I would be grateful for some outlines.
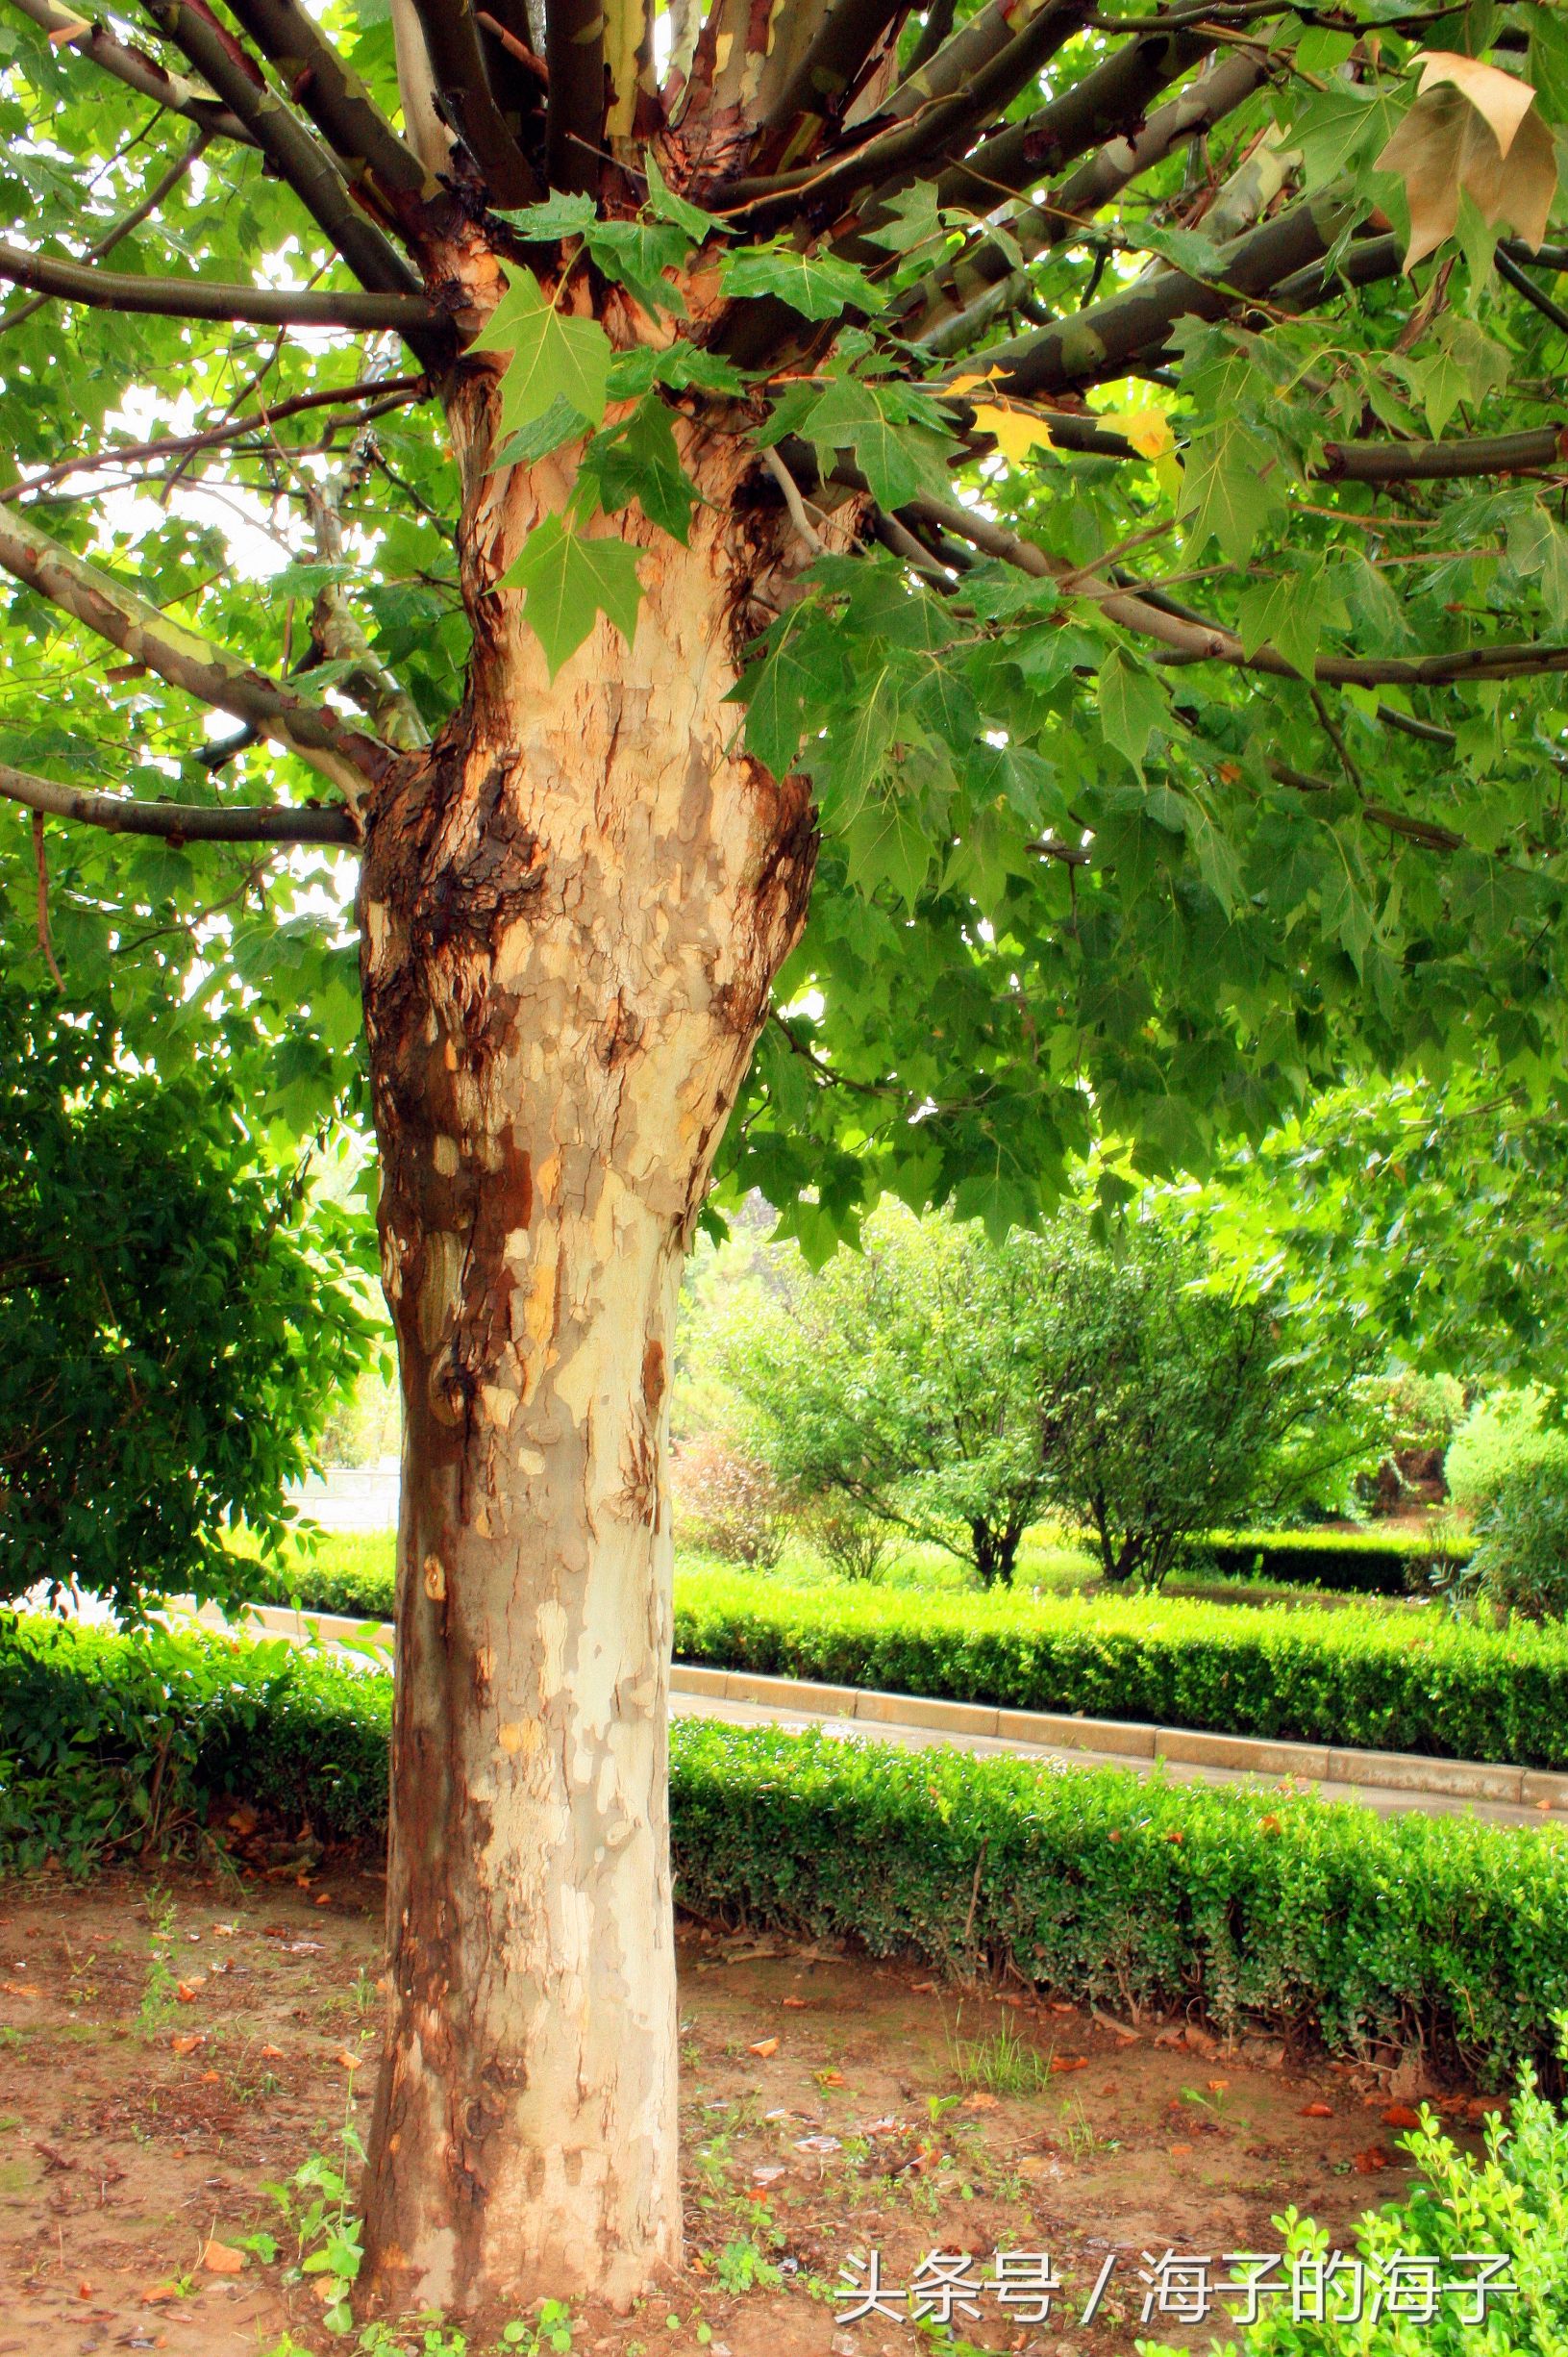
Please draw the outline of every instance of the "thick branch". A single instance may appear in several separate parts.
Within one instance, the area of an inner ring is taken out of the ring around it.
[[[113,311],[236,323],[368,330],[396,328],[410,339],[443,324],[441,314],[420,296],[387,292],[281,289],[220,285],[199,279],[166,279],[108,272],[77,263],[54,260],[0,241],[0,277],[67,301]]]
[[[418,198],[429,191],[431,182],[423,164],[375,105],[362,82],[345,63],[297,0],[228,0],[233,14],[284,79],[292,98],[318,127],[355,183],[365,172],[389,198]]]
[[[543,191],[501,114],[490,88],[479,32],[468,0],[413,0],[425,39],[435,82],[454,124],[485,177],[490,201],[505,208],[534,203]]]
[[[177,622],[171,621],[131,589],[84,562],[41,531],[13,506],[0,514],[0,566],[124,653],[204,704],[248,721],[340,788],[352,802],[366,783],[386,773],[394,758],[386,746],[348,726],[328,708],[312,703]]]
[[[1321,262],[1351,216],[1347,202],[1326,197],[1299,204],[1218,250],[1212,281],[1198,279],[1180,269],[1168,269],[1045,329],[989,348],[986,355],[1003,391],[1027,398],[1122,376],[1134,361],[1157,361],[1167,349],[1172,326],[1182,315],[1212,320],[1232,315],[1257,297],[1281,302],[1293,273]]]
[[[1267,643],[1247,656],[1238,636],[1222,625],[1173,613],[1130,590],[1122,590],[1092,570],[1054,557],[1022,537],[958,504],[921,497],[900,513],[957,537],[1035,577],[1068,583],[1077,593],[1092,597],[1108,617],[1132,631],[1160,642],[1167,651],[1156,660],[1175,664],[1213,663],[1297,681],[1303,674]],[[1568,646],[1540,642],[1506,642],[1410,658],[1319,657],[1311,676],[1324,685],[1416,687],[1568,671]]]
[[[102,260],[155,213],[174,188],[180,185],[211,141],[212,134],[199,127],[185,154],[177,158],[135,207],[89,245],[82,259],[86,263]],[[0,319],[0,336],[9,333],[51,299],[45,294],[36,294]]]
[[[215,23],[187,0],[143,0],[162,31],[184,51],[247,127],[266,157],[367,290],[420,295],[419,278],[380,229],[360,210],[330,155],[263,80],[256,80],[231,50]]]
[[[902,0],[839,0],[820,25],[790,74],[767,108],[763,122],[764,131],[788,131],[805,117],[808,126],[838,114],[860,71],[902,9]],[[789,143],[798,150],[799,135]]]
[[[0,795],[37,813],[88,824],[112,832],[157,837],[175,841],[201,840],[291,844],[320,843],[358,847],[361,835],[348,810],[251,806],[218,807],[145,801],[78,790],[0,764]]]
[[[1000,240],[986,235],[911,290],[900,301],[899,331],[939,354],[959,350],[1022,300],[1031,288],[1027,264],[1072,238],[1128,185],[1162,161],[1181,143],[1206,131],[1252,95],[1264,80],[1262,68],[1250,55],[1226,59],[1154,113],[1134,139],[1122,136],[1108,142],[1066,180],[1031,206],[1021,208],[1003,224],[1025,256],[1026,267],[1018,268]]]
[[[604,17],[600,0],[545,0],[546,63],[549,75],[547,120],[547,170],[551,187],[578,190],[596,188],[599,175],[598,156],[604,110]]]
[[[147,54],[123,43],[100,26],[86,24],[76,11],[55,5],[55,0],[9,0],[11,4],[40,27],[56,45],[74,47],[108,74],[167,110],[196,123],[213,137],[222,137],[242,144],[254,144],[249,132],[233,113],[197,85],[172,73]]]
[[[994,211],[1001,192],[1024,190],[1116,135],[1130,135],[1141,125],[1155,97],[1215,48],[1215,38],[1187,30],[1165,35],[1148,35],[1126,43],[1101,65],[1022,122],[1010,124],[940,173],[936,182],[938,203],[984,215]]]

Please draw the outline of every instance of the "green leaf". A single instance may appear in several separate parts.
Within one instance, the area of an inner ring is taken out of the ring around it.
[[[928,876],[933,846],[919,819],[901,796],[865,802],[844,830],[848,862],[848,879],[853,886],[868,893],[887,883],[911,910]]]
[[[1105,740],[1121,751],[1141,779],[1144,758],[1150,737],[1156,728],[1168,727],[1170,718],[1165,692],[1156,677],[1114,646],[1101,664],[1098,678],[1098,702]]]
[[[671,414],[656,394],[649,394],[623,422],[591,441],[583,456],[577,497],[595,498],[608,513],[618,513],[635,496],[648,518],[684,545],[688,541],[690,515],[698,495],[683,466],[676,443]]]
[[[541,243],[556,242],[589,230],[596,222],[597,209],[594,200],[586,194],[552,190],[542,201],[533,205],[502,212],[499,216],[516,229],[525,240]]]
[[[689,238],[681,228],[668,225],[618,221],[594,224],[585,235],[592,258],[606,275],[625,285],[649,311],[685,316],[687,309],[682,290],[660,274],[667,268],[681,268],[689,251]]]
[[[564,400],[593,428],[602,421],[607,404],[609,372],[613,353],[609,338],[596,321],[560,315],[547,299],[532,270],[503,264],[508,288],[473,347],[510,353],[510,357],[501,381],[500,429],[503,436],[520,431],[543,416],[557,400]]]
[[[1311,679],[1324,625],[1328,618],[1324,568],[1321,564],[1306,573],[1287,569],[1274,578],[1262,577],[1251,583],[1240,596],[1237,612],[1237,630],[1248,660],[1266,642],[1304,678]]]
[[[638,552],[613,538],[588,537],[552,514],[530,534],[523,549],[497,586],[503,589],[515,588],[525,592],[525,617],[542,644],[552,678],[588,637],[601,611],[631,643],[642,592],[636,570]]]
[[[949,489],[945,458],[949,440],[925,427],[897,419],[898,396],[880,397],[876,388],[854,376],[834,379],[805,413],[799,429],[818,446],[832,452],[848,449],[866,478],[874,497],[884,510],[895,510],[922,492],[944,497]]]
[[[780,240],[726,257],[721,276],[722,292],[730,299],[774,297],[809,319],[818,320],[836,318],[849,310],[874,314],[883,308],[885,297],[856,266],[829,253],[805,254]]]
[[[1232,564],[1245,564],[1258,537],[1283,497],[1282,470],[1273,452],[1242,425],[1229,421],[1194,437],[1189,446],[1182,494],[1182,511],[1191,518],[1187,541],[1192,554],[1200,553],[1211,537],[1218,541],[1223,555]]]
[[[694,205],[669,188],[653,148],[643,148],[643,167],[647,175],[648,190],[647,209],[659,217],[683,229],[699,244],[715,236],[729,236],[728,226],[714,215]]]

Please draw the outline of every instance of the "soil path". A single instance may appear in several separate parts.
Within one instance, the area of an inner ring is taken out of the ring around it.
[[[878,2251],[883,2283],[906,2290],[932,2252],[971,2255],[975,2282],[994,2276],[993,2252],[1048,2253],[1062,2286],[1045,2321],[983,2290],[951,2320],[966,2341],[1034,2357],[1129,2357],[1139,2334],[1201,2347],[1208,2334],[1158,2310],[1160,2255],[1277,2250],[1276,2213],[1294,2202],[1344,2239],[1360,2210],[1405,2188],[1399,2132],[1420,2087],[1252,2038],[1229,2051],[1182,2019],[1122,2027],[1066,2005],[935,1986],[913,1968],[684,1925],[682,1940],[682,2045],[688,2255],[682,2277],[635,2317],[574,2319],[577,2357],[916,2357],[925,2337],[881,2314],[842,2324],[844,2262]],[[276,2262],[213,2272],[212,2247],[280,2226],[264,2182],[286,2180],[311,2153],[340,2154],[346,2111],[366,2112],[379,2035],[382,1884],[378,1875],[302,1865],[255,1834],[245,1878],[112,1874],[82,1890],[43,1877],[0,1891],[0,2354],[32,2357],[153,2348],[209,2357],[254,2357],[289,2330],[301,2349],[333,2349],[309,2282],[286,2282],[287,2234]],[[1472,2089],[1439,2091],[1444,2117],[1474,2139],[1482,2100]],[[1078,2319],[1106,2261],[1115,2262],[1101,2314],[1085,2328]],[[470,2337],[472,2357],[491,2346],[498,2317]]]

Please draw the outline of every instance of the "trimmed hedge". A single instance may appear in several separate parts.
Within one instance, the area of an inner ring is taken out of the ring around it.
[[[1307,1585],[1334,1592],[1393,1595],[1430,1592],[1434,1574],[1462,1567],[1471,1552],[1467,1544],[1446,1544],[1427,1536],[1394,1537],[1357,1532],[1312,1532],[1244,1531],[1219,1532],[1184,1542],[1178,1556],[1178,1568],[1184,1573],[1210,1567],[1223,1573],[1256,1577],[1286,1585]]]
[[[789,1587],[767,1575],[695,1568],[676,1574],[674,1629],[676,1657],[690,1663],[931,1696],[1251,1736],[1568,1769],[1568,1627],[1482,1627],[1431,1615],[1378,1616],[1352,1606],[1274,1613],[1172,1598],[1027,1598],[1003,1592],[948,1594],[859,1585]],[[391,1576],[374,1564],[258,1581],[276,1601],[298,1594],[313,1609],[389,1615]]]
[[[1166,1784],[1123,1770],[1066,1768],[678,1719],[672,1730],[672,1797],[678,1898],[696,1913],[811,1938],[845,1937],[957,1973],[1009,1966],[1035,1986],[1123,2008],[1196,2006],[1227,2031],[1249,2020],[1317,2034],[1337,2052],[1417,2039],[1488,2069],[1555,2057],[1554,2013],[1568,2006],[1568,1842],[1555,1829],[1500,1829],[1460,1818],[1393,1818],[1308,1798]],[[25,1804],[45,1784],[68,1795],[71,1777],[136,1779],[173,1734],[194,1805],[233,1793],[311,1824],[318,1836],[361,1838],[383,1830],[386,1791],[389,1679],[286,1649],[194,1636],[129,1638],[30,1621],[0,1640],[0,1864],[39,1864]]]
[[[675,1651],[684,1661],[906,1693],[1237,1734],[1568,1768],[1568,1629],[1474,1627],[1432,1616],[1378,1617],[1351,1608],[1271,1615],[1191,1601],[947,1596],[863,1589],[786,1589],[770,1580],[706,1571],[677,1581]]]

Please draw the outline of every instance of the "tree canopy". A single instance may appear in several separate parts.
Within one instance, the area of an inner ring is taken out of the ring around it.
[[[1485,1038],[1507,1072],[1536,1079],[1560,1064],[1561,773],[1568,604],[1560,379],[1568,314],[1554,293],[1556,127],[1568,120],[1568,33],[1552,6],[1094,9],[1078,0],[905,11],[877,0],[748,10],[616,3],[599,27],[565,0],[540,10],[236,0],[233,26],[177,0],[87,22],[48,0],[9,0],[5,20],[0,419],[17,469],[0,498],[0,565],[10,576],[0,786],[25,812],[3,835],[8,936],[88,989],[112,972],[130,1034],[153,1008],[163,1060],[238,1003],[270,1049],[273,1110],[301,1126],[352,1079],[358,1023],[345,862],[368,785],[460,705],[470,637],[455,554],[464,499],[436,407],[488,348],[508,356],[500,467],[572,458],[572,508],[539,525],[510,576],[555,664],[605,615],[635,631],[639,558],[615,533],[629,504],[679,538],[694,499],[674,429],[723,418],[760,453],[744,499],[785,506],[810,564],[749,617],[760,635],[735,723],[759,762],[810,778],[825,838],[812,906],[725,1149],[731,1186],[759,1185],[817,1253],[884,1188],[1005,1220],[1033,1214],[1097,1124],[1153,1170],[1206,1164],[1226,1133],[1257,1134],[1353,1063],[1443,1072]],[[420,268],[423,236],[485,224],[508,285],[487,324]],[[397,43],[429,65],[398,93]]]

